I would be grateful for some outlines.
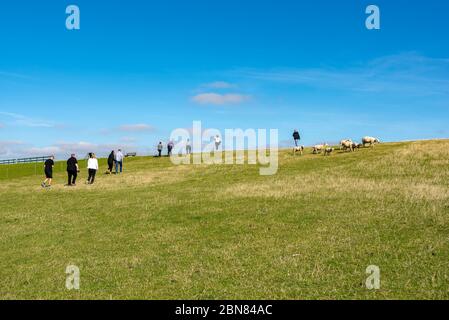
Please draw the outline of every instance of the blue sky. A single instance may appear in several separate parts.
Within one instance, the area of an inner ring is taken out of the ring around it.
[[[102,154],[120,146],[126,150],[152,153],[158,140],[166,141],[174,128],[191,128],[193,120],[201,120],[204,128],[278,128],[282,145],[290,143],[292,129],[299,128],[305,145],[349,138],[358,140],[365,135],[377,136],[386,141],[449,137],[449,2],[444,0],[412,1],[327,1],[240,0],[144,1],[26,1],[18,0],[0,3],[0,158],[55,153],[61,156],[71,152],[83,153],[93,151]],[[78,5],[81,12],[81,30],[70,31],[65,28],[65,8],[72,3]],[[365,9],[370,4],[378,5],[381,11],[381,30],[367,30]]]

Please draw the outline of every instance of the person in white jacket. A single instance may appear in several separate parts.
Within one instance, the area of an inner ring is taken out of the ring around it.
[[[119,172],[118,168],[120,167],[120,173],[122,173],[123,167],[123,162],[124,156],[121,150],[122,149],[118,149],[118,150],[115,155],[115,171],[117,175]]]
[[[88,177],[87,184],[93,184],[95,179],[96,173],[99,168],[98,164],[98,160],[95,155],[94,153],[89,153],[89,157],[87,165],[88,171],[89,176]]]

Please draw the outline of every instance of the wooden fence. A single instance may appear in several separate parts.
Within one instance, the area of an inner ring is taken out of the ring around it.
[[[48,158],[49,160],[50,156],[45,156],[41,157],[37,157],[23,158],[16,159],[0,160],[0,165],[5,164],[11,164],[30,163],[36,163],[45,162]]]

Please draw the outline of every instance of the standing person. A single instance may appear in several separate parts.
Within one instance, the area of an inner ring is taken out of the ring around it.
[[[97,159],[95,154],[93,153],[89,153],[89,157],[87,165],[88,171],[88,177],[87,184],[93,184],[95,179],[96,173],[99,168],[98,163],[98,159]]]
[[[71,154],[71,156],[67,161],[68,184],[68,186],[76,186],[76,181],[79,170],[78,162],[75,156],[75,154]]]
[[[109,174],[112,174],[113,167],[115,158],[115,154],[114,150],[112,150],[108,158],[108,162],[107,160],[108,166],[108,170]]]
[[[118,168],[120,165],[120,173],[122,173],[123,166],[123,162],[124,156],[121,150],[122,149],[118,149],[117,153],[115,155],[115,171],[117,175],[118,173]]]
[[[159,142],[158,147],[157,145],[158,155],[160,158],[162,155],[163,146],[162,142]]]
[[[168,152],[167,155],[170,156],[171,156],[173,147],[174,147],[174,143],[171,141],[169,141],[169,143],[167,145]]]
[[[295,129],[293,133],[293,137],[295,142],[295,146],[298,147],[298,143],[300,139],[300,135],[297,129]]]
[[[44,166],[45,179],[46,178],[42,183],[41,186],[44,187],[51,187],[53,176],[54,159],[54,155],[50,157],[45,161]]]
[[[186,154],[188,155],[192,153],[192,148],[191,144],[190,139],[187,139],[186,146]]]
[[[215,147],[217,151],[218,150],[221,143],[221,139],[219,135],[216,135],[214,139],[215,143]]]

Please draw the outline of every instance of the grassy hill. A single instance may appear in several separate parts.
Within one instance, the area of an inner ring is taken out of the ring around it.
[[[98,174],[96,185],[84,185],[86,170],[82,171],[79,185],[74,188],[63,187],[66,178],[63,167],[56,166],[55,184],[50,191],[39,186],[43,177],[34,174],[34,165],[10,168],[0,167],[0,298],[53,299],[179,299],[325,299],[361,298],[374,299],[449,299],[449,140],[384,144],[350,153],[337,153],[329,157],[309,154],[294,157],[289,149],[280,153],[280,168],[276,176],[260,176],[258,167],[250,165],[192,166],[173,166],[167,158],[136,158],[125,162],[125,173],[119,176]],[[71,264],[77,265],[81,272],[80,291],[68,291],[65,287],[65,267]],[[381,290],[372,291],[365,289],[366,267],[377,264],[381,271]]]

